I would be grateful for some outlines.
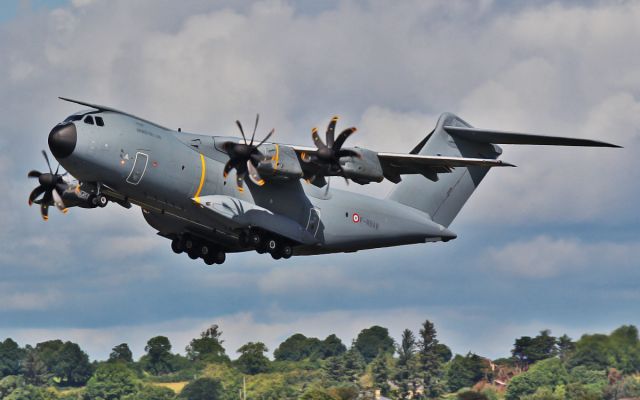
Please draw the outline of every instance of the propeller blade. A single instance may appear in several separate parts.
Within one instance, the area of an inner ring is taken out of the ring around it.
[[[324,196],[326,197],[328,195],[330,187],[331,177],[328,177],[327,182],[327,184],[325,188],[325,192]]]
[[[57,189],[53,188],[52,193],[54,204],[60,211],[62,211],[66,208],[63,202],[62,198],[58,192]]]
[[[327,128],[326,135],[326,141],[327,141],[326,145],[329,147],[333,147],[335,139],[335,127],[337,122],[339,118],[338,116],[334,116],[331,120]]]
[[[60,165],[59,162],[55,171],[54,175],[58,175],[58,173]]]
[[[243,192],[244,190],[243,183],[244,185],[244,180],[246,173],[246,171],[238,171],[237,169],[236,174],[236,180],[237,188],[239,192]]]
[[[43,150],[42,149],[42,153],[45,159],[49,169],[49,172],[53,174],[53,172],[50,164],[49,159],[46,152]]]
[[[336,152],[340,150],[347,138],[357,131],[357,128],[353,127],[346,129],[340,133],[332,148]]]
[[[312,130],[312,138],[314,142],[314,143],[318,149],[326,149],[328,148],[322,141],[318,134],[318,132],[317,128],[314,127]]]
[[[256,147],[256,148],[259,147],[267,141],[273,134],[275,130],[276,129],[272,129],[267,135]]]
[[[247,160],[247,168],[249,176],[252,182],[259,186],[263,186],[265,183],[264,179],[262,179],[258,172],[258,171],[251,161],[252,160]]]
[[[233,170],[233,165],[231,160],[228,160],[224,167],[223,174],[224,179],[225,179],[229,176],[228,175],[232,168]]]
[[[31,193],[28,201],[30,207],[39,195],[40,196],[44,191],[45,193],[45,188],[42,186],[40,185],[34,189]]]
[[[301,160],[306,163],[308,163],[312,161],[312,156],[309,154],[305,152],[301,152],[300,155]]]
[[[257,127],[259,119],[259,114],[257,114],[253,132],[252,135],[250,143],[250,145],[253,145],[254,140]]]
[[[32,170],[28,172],[28,177],[31,178],[38,178],[42,173],[36,170]]]
[[[48,211],[49,205],[44,203],[41,203],[41,215],[43,219],[43,220],[47,221],[48,219]]]
[[[240,121],[238,120],[236,120],[236,123],[240,131],[243,138],[245,144],[247,144],[248,143],[246,137],[244,133],[243,128]]]

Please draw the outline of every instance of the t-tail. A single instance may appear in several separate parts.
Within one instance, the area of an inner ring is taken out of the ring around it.
[[[450,113],[442,113],[434,130],[412,150],[410,154],[490,159],[496,159],[503,153],[498,144],[543,145],[607,147],[621,147],[613,144],[591,140],[537,135],[480,129],[474,128],[462,119]],[[420,210],[428,214],[432,220],[446,227],[449,226],[490,169],[485,166],[456,167],[450,173],[441,173],[436,176],[425,174],[405,175],[389,195],[390,199]]]

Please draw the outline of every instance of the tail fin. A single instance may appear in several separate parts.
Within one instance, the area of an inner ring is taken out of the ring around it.
[[[577,146],[602,147],[621,147],[605,142],[583,139],[537,135],[472,128],[469,124],[453,114],[445,113],[440,116],[435,129],[412,150],[412,154],[491,159],[497,159],[503,151],[496,143],[505,144]],[[398,183],[390,195],[390,199],[423,211],[431,216],[432,220],[446,227],[450,225],[490,168],[483,166],[456,167],[451,173],[438,174],[436,181],[430,181],[420,175],[405,175],[402,182]]]
[[[463,168],[455,168],[451,173],[439,174],[437,181],[431,181],[421,175],[404,175],[402,182],[398,183],[390,195],[390,199],[423,211],[431,216],[432,220],[444,226],[448,227],[489,170],[489,167],[474,166]],[[444,113],[440,117],[434,130],[412,150],[412,154],[492,159],[496,159],[502,152],[501,148],[491,143],[481,143],[477,141],[450,135],[444,128],[451,126],[466,128],[472,127],[464,121],[451,113]]]

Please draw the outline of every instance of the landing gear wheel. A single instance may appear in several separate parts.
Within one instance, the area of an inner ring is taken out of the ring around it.
[[[219,251],[213,254],[213,256],[214,261],[218,264],[222,264],[224,263],[226,259],[226,255],[224,251]]]
[[[248,243],[249,245],[257,248],[260,244],[262,242],[262,238],[260,234],[256,233],[251,233],[248,237]]]
[[[195,241],[189,237],[188,237],[184,239],[184,247],[188,252],[194,249],[195,247]]]
[[[102,208],[106,207],[107,203],[108,205],[108,201],[107,197],[101,194],[96,197],[96,205]]]
[[[210,266],[211,265],[215,264],[215,260],[210,256],[208,256],[203,259],[205,263],[206,264]]]
[[[179,254],[183,252],[184,250],[184,249],[180,240],[178,239],[173,239],[171,243],[171,247],[174,252],[174,253]]]
[[[277,241],[274,239],[269,239],[266,244],[266,247],[269,252],[272,253],[276,252],[278,245]]]
[[[271,253],[271,255],[274,260],[278,260],[282,258],[282,254],[281,256],[280,252],[276,251],[276,252]]]
[[[293,252],[293,250],[291,246],[289,245],[283,245],[280,251],[281,254],[284,259],[288,259],[292,256]]]
[[[199,258],[199,254],[193,249],[187,251],[188,256],[193,260],[195,260]]]
[[[210,248],[208,244],[204,244],[200,246],[199,247],[199,253],[200,255],[203,259],[208,257],[209,256],[211,252]]]

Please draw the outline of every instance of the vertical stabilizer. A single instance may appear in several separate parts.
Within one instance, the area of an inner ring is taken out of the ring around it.
[[[458,167],[449,173],[438,174],[435,181],[421,175],[404,175],[401,182],[397,184],[389,196],[390,199],[420,210],[430,215],[432,220],[444,226],[448,227],[489,170],[489,167],[473,166],[469,167]],[[464,121],[451,113],[444,113],[440,117],[433,132],[418,145],[412,152],[422,155],[493,159],[498,158],[502,151],[499,146],[489,143],[478,142],[451,135],[446,131],[444,127],[472,128]]]

